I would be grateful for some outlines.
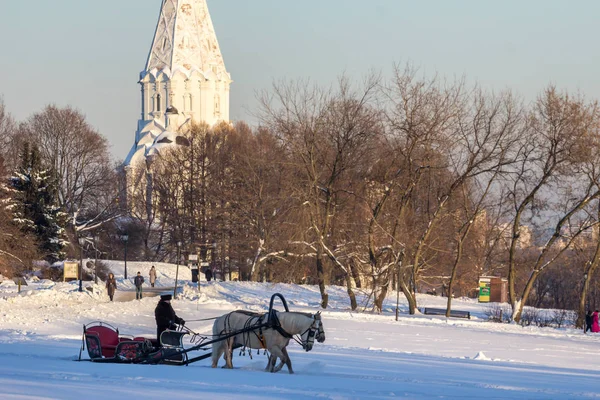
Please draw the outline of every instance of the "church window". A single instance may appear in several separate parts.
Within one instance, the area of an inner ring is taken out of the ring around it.
[[[164,52],[167,48],[168,41],[167,38],[165,38],[163,40],[162,49]]]
[[[193,109],[193,101],[192,94],[188,94],[188,99],[189,111],[192,111]]]
[[[156,111],[159,112],[161,111],[161,96],[159,93],[156,97]]]
[[[215,116],[220,116],[220,97],[217,93],[215,96]]]

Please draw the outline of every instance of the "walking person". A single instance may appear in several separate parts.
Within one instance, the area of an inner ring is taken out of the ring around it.
[[[142,298],[142,286],[144,282],[144,278],[145,277],[141,276],[141,272],[137,271],[137,275],[134,279],[134,283],[136,288],[136,300],[141,300]]]
[[[213,276],[213,273],[211,268],[209,267],[207,267],[205,271],[205,277],[208,283],[209,282],[210,282]]]
[[[156,286],[155,285],[156,279],[156,270],[154,266],[152,266],[149,272],[149,278],[151,286],[152,287]]]
[[[592,330],[593,318],[593,314],[591,310],[590,310],[586,313],[585,320],[585,326],[584,333],[588,333],[587,332]]]
[[[600,332],[599,317],[599,313],[596,309],[592,316],[593,320],[592,319],[592,324],[591,331],[595,333],[596,333]]]
[[[110,301],[113,301],[113,298],[117,287],[116,282],[116,280],[113,273],[109,273],[108,279],[107,279],[106,283],[106,287],[108,295],[110,299]]]

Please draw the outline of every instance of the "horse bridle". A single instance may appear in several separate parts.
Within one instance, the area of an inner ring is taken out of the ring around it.
[[[313,322],[305,331],[300,334],[300,341],[294,337],[294,339],[297,343],[301,345],[304,350],[308,352],[312,349],[317,331],[320,337],[322,330],[320,330],[321,323],[320,312],[317,312],[317,314],[313,315]],[[308,332],[306,341],[302,340],[302,337]]]
[[[323,323],[321,319],[320,311],[315,315],[315,319],[316,318],[320,321],[318,329],[315,337],[318,342],[321,343],[325,342],[325,335]]]

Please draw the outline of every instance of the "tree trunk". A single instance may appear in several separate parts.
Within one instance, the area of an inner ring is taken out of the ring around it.
[[[356,285],[353,278],[352,273],[349,266],[349,270],[346,278],[347,292],[349,296],[351,305],[351,310],[353,311],[357,309],[357,305],[356,296],[354,292],[354,288]]]
[[[387,284],[381,287],[381,290],[375,298],[374,300],[374,304],[379,313],[382,312],[383,306],[384,301],[387,295],[389,280]]]
[[[462,257],[463,249],[463,244],[466,237],[472,225],[469,225],[464,235],[459,240],[457,248],[457,253],[452,270],[450,279],[448,285],[447,307],[446,310],[446,317],[450,317],[451,311],[452,295],[455,281],[458,269],[458,266]]]
[[[322,309],[326,309],[328,304],[328,295],[325,283],[325,272],[322,257],[322,252],[320,248],[317,252],[316,259],[317,278],[322,300],[321,305]]]
[[[579,306],[578,315],[576,323],[576,327],[581,329],[585,327],[585,312],[586,314],[585,306],[585,302],[589,288],[589,284],[591,280],[591,273],[588,269],[587,274],[584,280],[583,288],[579,302]]]
[[[409,288],[406,284],[404,280],[400,280],[400,288],[403,293],[405,296],[408,302],[409,310],[409,314],[412,315],[416,314],[417,308],[417,304],[416,297],[415,293],[411,290]]]
[[[541,271],[539,270],[534,270],[531,274],[524,289],[520,302],[516,305],[516,309],[513,309],[513,320],[518,323],[520,321],[523,310],[533,286],[537,279]]]

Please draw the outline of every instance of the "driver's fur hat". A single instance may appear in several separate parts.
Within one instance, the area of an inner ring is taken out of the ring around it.
[[[167,300],[171,300],[172,298],[172,294],[170,293],[161,293],[160,298],[160,299],[165,301]]]

